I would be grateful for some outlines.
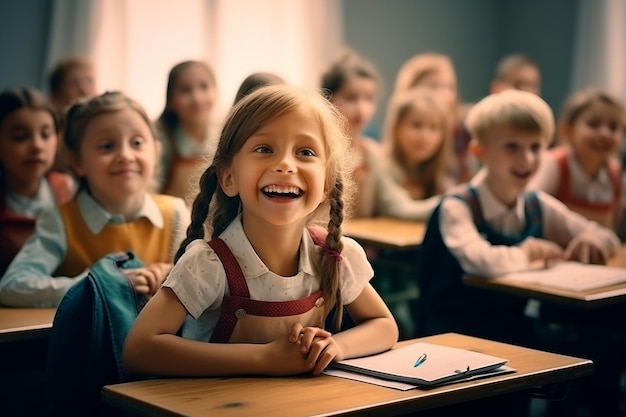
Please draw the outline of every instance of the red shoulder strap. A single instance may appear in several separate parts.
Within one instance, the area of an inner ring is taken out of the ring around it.
[[[558,147],[552,151],[552,155],[557,165],[559,172],[559,180],[556,197],[563,201],[569,199],[570,195],[570,173],[568,163],[566,150],[562,147]]]
[[[248,298],[250,297],[249,292],[245,278],[240,266],[232,252],[221,238],[215,238],[208,242],[218,256],[225,270],[230,291],[231,296],[236,296]]]

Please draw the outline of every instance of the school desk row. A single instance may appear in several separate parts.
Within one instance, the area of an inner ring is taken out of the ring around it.
[[[525,283],[504,279],[490,280],[479,277],[466,277],[465,282],[469,285],[480,287],[490,290],[513,293],[523,297],[570,304],[577,307],[589,307],[626,302],[626,283],[618,284],[607,287],[583,291],[568,291],[529,283]],[[411,222],[382,218],[371,219],[352,219],[344,226],[344,233],[364,243],[402,250],[414,249],[418,247],[424,235],[425,225],[420,222]],[[47,336],[52,323],[55,309],[34,309],[4,308],[0,307],[0,343],[15,340],[21,340]],[[615,257],[609,261],[609,265],[626,268],[626,244]]]

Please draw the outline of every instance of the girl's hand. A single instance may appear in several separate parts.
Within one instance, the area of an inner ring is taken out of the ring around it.
[[[122,272],[131,282],[136,292],[139,294],[145,295],[147,299],[150,299],[160,287],[172,266],[172,264],[167,263],[157,262],[142,268],[128,269],[123,269]]]
[[[331,333],[323,329],[316,327],[304,327],[298,323],[292,326],[289,333],[289,340],[293,343],[299,343],[301,354],[305,355],[307,367],[312,370],[313,375],[319,375],[330,363],[334,359],[340,359],[344,357],[343,353],[332,337]]]
[[[311,371],[311,368],[307,367],[306,354],[302,353],[300,341],[293,342],[290,337],[290,334],[286,334],[265,345],[266,349],[266,356],[262,361],[268,366],[262,373],[275,376],[285,376],[305,373]]]

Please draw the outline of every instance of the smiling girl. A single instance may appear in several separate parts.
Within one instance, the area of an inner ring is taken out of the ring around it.
[[[79,180],[79,192],[72,200],[56,209],[43,212],[37,221],[35,233],[16,256],[0,282],[0,303],[12,306],[56,306],[73,284],[86,276],[91,266],[109,253],[132,250],[147,267],[123,271],[138,293],[150,297],[157,290],[171,266],[174,251],[184,236],[184,231],[189,221],[189,212],[184,202],[178,198],[150,194],[160,148],[153,135],[150,122],[141,106],[123,94],[113,92],[98,96],[85,103],[75,104],[69,109],[64,137],[72,168]]]
[[[127,338],[123,353],[124,364],[130,370],[153,374],[210,376],[247,374],[288,375],[310,372],[318,375],[334,360],[376,353],[389,349],[397,340],[398,330],[390,311],[369,283],[374,274],[362,248],[353,240],[340,235],[346,198],[351,191],[347,138],[339,114],[321,95],[286,85],[275,85],[262,88],[243,98],[232,110],[225,123],[212,165],[201,175],[199,195],[194,200],[191,225],[177,255],[177,261],[163,287],[144,307]],[[335,308],[335,326],[339,330],[344,306],[357,326],[334,335],[323,329],[326,316]],[[313,226],[316,219],[325,221],[325,227]],[[211,236],[204,235],[206,222]],[[182,337],[176,335],[183,324]]]
[[[568,99],[563,109],[559,128],[564,146],[553,149],[542,161],[542,166],[529,187],[546,191],[565,203],[570,209],[616,232],[622,207],[623,181],[618,156],[626,131],[626,109],[620,101],[609,94],[596,89],[578,91]]]
[[[31,88],[16,89],[0,92],[0,276],[2,275],[15,255],[34,231],[36,218],[43,210],[52,208],[69,200],[74,192],[74,183],[71,177],[51,170],[58,147],[58,117],[52,105],[41,92]]]

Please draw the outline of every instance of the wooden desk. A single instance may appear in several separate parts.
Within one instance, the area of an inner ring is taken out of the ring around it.
[[[583,291],[574,291],[559,289],[531,283],[526,283],[503,278],[490,279],[482,277],[466,276],[463,281],[469,285],[486,289],[508,293],[527,298],[532,298],[549,302],[563,304],[574,307],[587,308],[592,308],[622,303],[626,302],[626,283],[624,283]],[[626,245],[623,245],[617,255],[607,263],[611,266],[626,268]]]
[[[380,247],[387,247],[395,249],[415,249],[422,243],[426,229],[426,223],[418,221],[408,221],[382,217],[376,217],[372,218],[360,218],[350,219],[342,225],[343,234],[356,240],[362,243]]]
[[[453,384],[429,390],[419,390],[401,391],[325,375],[318,377],[285,377],[281,378],[259,377],[157,379],[105,386],[103,390],[103,398],[105,402],[142,415],[155,416],[197,416],[216,415],[232,417],[239,416],[326,416],[337,415],[366,416],[381,415],[388,416],[429,409],[563,382],[591,374],[594,366],[590,360],[554,354],[452,333],[418,339],[427,342],[475,350],[509,359],[508,365],[515,368],[517,372],[469,382]]]
[[[49,333],[52,325],[56,309],[52,308],[10,308],[0,307],[0,343],[46,337]]]

